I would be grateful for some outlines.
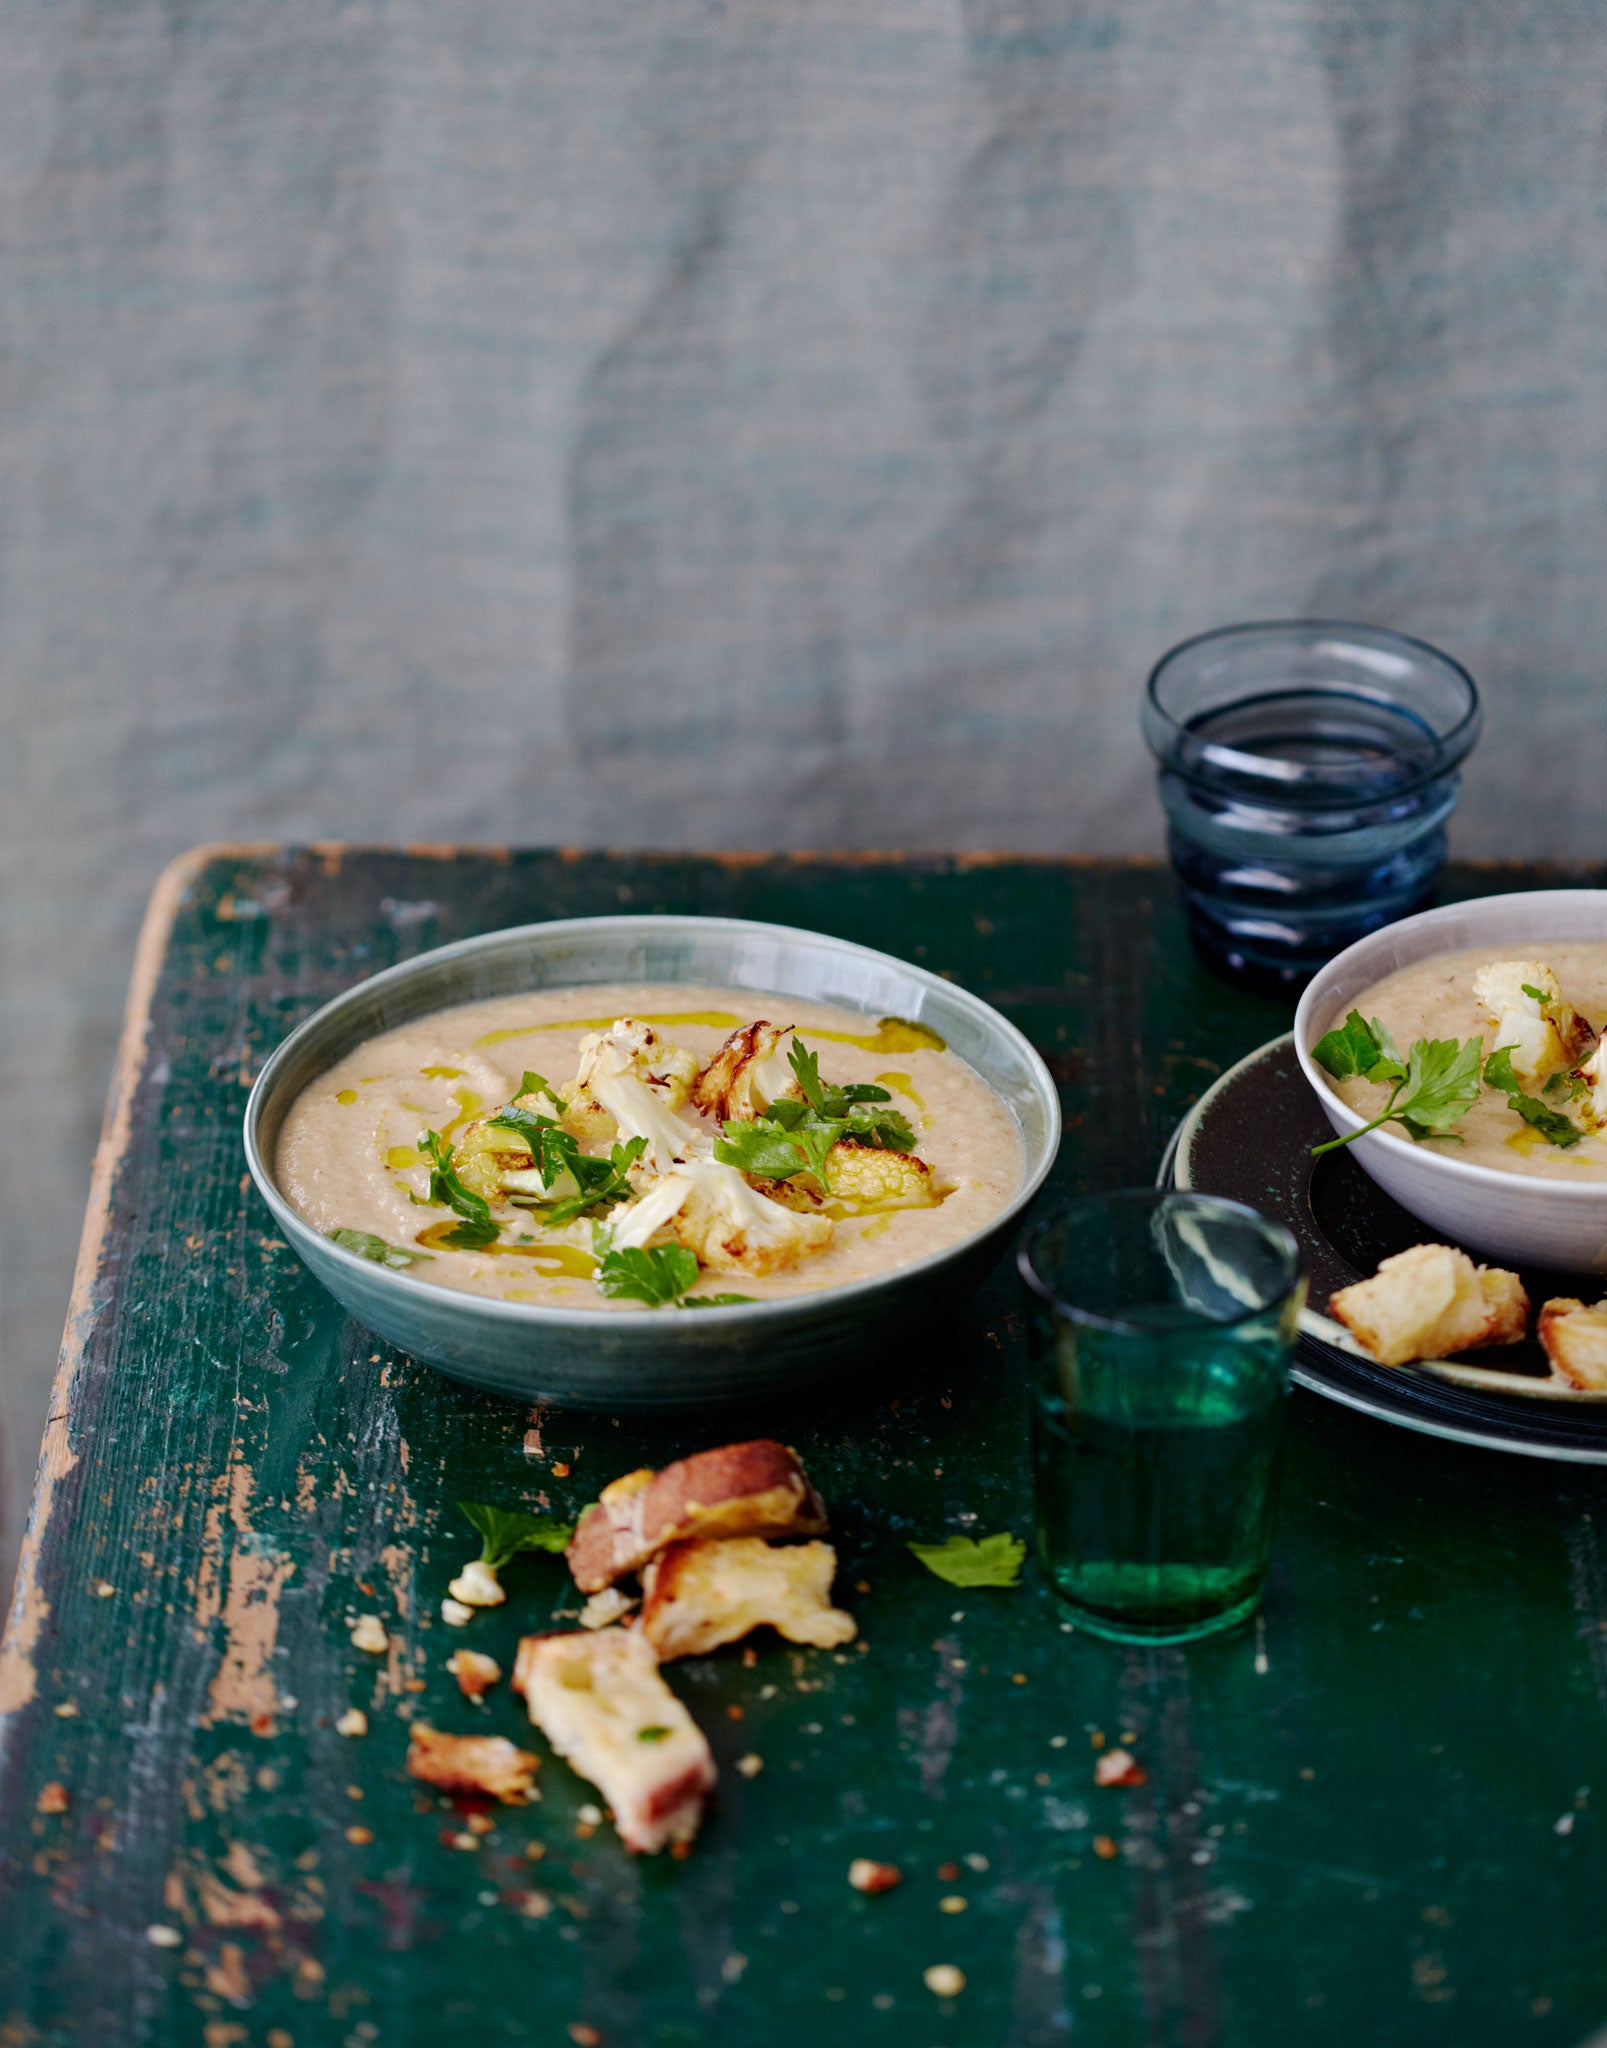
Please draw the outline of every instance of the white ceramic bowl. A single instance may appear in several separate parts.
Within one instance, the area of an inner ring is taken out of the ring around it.
[[[1451,1147],[1421,1144],[1382,1128],[1356,1141],[1350,1148],[1359,1165],[1399,1203],[1442,1238],[1484,1255],[1561,1272],[1607,1272],[1607,1180],[1569,1181],[1528,1177],[1461,1161]],[[1348,1012],[1361,992],[1389,973],[1443,952],[1489,947],[1492,952],[1543,956],[1547,939],[1607,940],[1607,889],[1557,889],[1488,897],[1422,912],[1376,932],[1340,953],[1311,981],[1296,1011],[1295,1042],[1300,1064],[1337,1135],[1347,1135],[1367,1122],[1335,1094],[1309,1049]]]

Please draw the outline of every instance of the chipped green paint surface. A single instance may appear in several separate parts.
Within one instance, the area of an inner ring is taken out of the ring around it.
[[[249,1075],[284,1031],[352,979],[437,943],[511,922],[631,908],[741,914],[816,927],[923,961],[998,1001],[1051,1059],[1068,1111],[1059,1189],[1146,1181],[1175,1119],[1222,1067],[1287,1024],[1287,1006],[1226,990],[1191,961],[1164,872],[1128,864],[292,853],[210,857],[187,869],[153,961],[151,1015],[110,1177],[108,1224],[75,1314],[72,1381],[52,1435],[0,1693],[0,2044],[197,2043],[199,2048],[525,2042],[899,2043],[915,2048],[1138,2044],[1574,2044],[1607,2013],[1598,1934],[1607,1656],[1607,1496],[1591,1473],[1441,1446],[1299,1395],[1272,1585],[1261,1629],[1185,1651],[1129,1653],[1067,1631],[1030,1564],[1017,1590],[955,1592],[915,1565],[905,1539],[1029,1527],[1020,1302],[1005,1268],[938,1349],[889,1361],[886,1382],[713,1425],[539,1414],[462,1389],[384,1348],[345,1318],[277,1241],[244,1181],[237,1129]],[[576,1605],[559,1560],[526,1557],[508,1570],[509,1606],[450,1631],[437,1604],[473,1544],[452,1503],[479,1498],[573,1513],[622,1469],[760,1430],[796,1443],[831,1504],[845,1600],[865,1642],[833,1655],[766,1644],[671,1667],[720,1760],[720,1797],[689,1860],[635,1860],[581,1816],[593,1793],[547,1757],[537,1803],[476,1836],[401,1774],[408,1720],[503,1732],[542,1751],[505,1688],[472,1709],[442,1666],[462,1642],[510,1662],[515,1639]],[[1119,1792],[1092,1786],[1093,1735],[1130,1736],[1149,1782]],[[900,1888],[862,1898],[844,1880],[855,1855],[899,1864]],[[391,1655],[355,1651],[347,1624],[362,1611],[385,1619]],[[1493,869],[1454,878],[1457,893],[1528,884],[1534,875]],[[960,1997],[935,1997],[921,1973],[946,1962],[966,1973]],[[36,1811],[47,1782],[67,1788],[66,1813]],[[346,1739],[333,1723],[355,1704],[369,1733]]]

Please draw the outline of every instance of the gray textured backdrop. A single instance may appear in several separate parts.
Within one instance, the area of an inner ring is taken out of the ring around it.
[[[134,926],[160,863],[190,841],[242,835],[1133,849],[1159,840],[1133,713],[1141,673],[1169,641],[1230,617],[1325,611],[1401,625],[1446,644],[1487,684],[1490,718],[1459,826],[1464,849],[1600,854],[1607,449],[1607,12],[1587,0],[287,0],[0,0],[0,1126],[7,1135],[0,1310],[12,1523],[37,1436]]]

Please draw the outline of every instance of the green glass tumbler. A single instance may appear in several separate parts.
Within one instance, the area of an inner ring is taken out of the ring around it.
[[[1037,1222],[1022,1239],[1018,1264],[1034,1300],[1033,1448],[1038,1560],[1080,1627],[1122,1642],[1176,1643],[1232,1627],[1252,1614],[1264,1590],[1287,1408],[1288,1368],[1305,1291],[1296,1242],[1285,1228],[1239,1203],[1193,1194],[1134,1189],[1075,1201]]]

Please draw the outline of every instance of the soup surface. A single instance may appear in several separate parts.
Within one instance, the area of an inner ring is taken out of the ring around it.
[[[511,1101],[528,1069],[564,1091],[576,1073],[583,1038],[627,1016],[650,1024],[664,1041],[707,1061],[733,1030],[761,1017],[796,1028],[829,1084],[879,1084],[908,1121],[941,1198],[933,1207],[861,1211],[833,1202],[831,1242],[774,1273],[703,1270],[693,1293],[773,1298],[833,1287],[908,1264],[971,1235],[1007,1205],[1022,1183],[1023,1150],[1016,1124],[1001,1100],[957,1054],[911,1041],[909,1027],[880,1028],[876,1018],[785,997],[677,984],[598,986],[496,998],[439,1011],[371,1039],[309,1086],[291,1106],[280,1136],[275,1165],[279,1187],[320,1232],[359,1231],[428,1258],[406,1268],[418,1280],[509,1300],[603,1309],[641,1307],[600,1294],[589,1249],[592,1218],[547,1231],[538,1211],[493,1204],[501,1238],[487,1249],[452,1249],[439,1241],[456,1221],[448,1206],[427,1206],[431,1170],[416,1148],[422,1130],[434,1130],[450,1143],[474,1120]],[[688,1104],[680,1116],[710,1141],[720,1134]]]
[[[1607,1022],[1607,942],[1534,939],[1500,952],[1488,947],[1440,954],[1389,974],[1357,996],[1352,1004],[1366,1019],[1381,1018],[1404,1055],[1416,1039],[1481,1037],[1485,1055],[1495,1050],[1496,1032],[1480,1010],[1473,993],[1473,976],[1482,966],[1522,954],[1553,969],[1565,998],[1599,1031]],[[1590,1134],[1565,1150],[1549,1143],[1509,1109],[1504,1093],[1486,1086],[1456,1128],[1461,1144],[1428,1141],[1445,1154],[1465,1162],[1528,1176],[1570,1180],[1607,1178],[1607,1134]],[[1389,1095],[1388,1087],[1354,1077],[1327,1083],[1352,1108],[1366,1117],[1378,1115]],[[1562,1103],[1579,1121],[1579,1104]]]

